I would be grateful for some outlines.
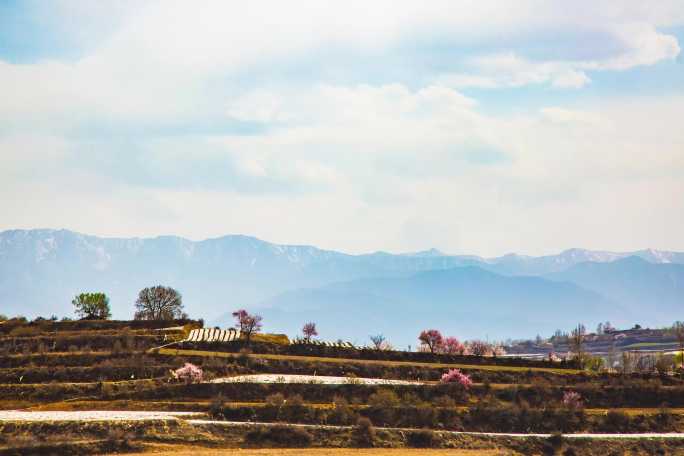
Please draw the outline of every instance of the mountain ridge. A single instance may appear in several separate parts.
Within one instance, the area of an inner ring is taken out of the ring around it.
[[[472,255],[447,255],[435,249],[405,254],[381,252],[354,254],[322,249],[309,245],[284,245],[271,243],[246,235],[228,235],[196,241],[171,235],[143,238],[99,237],[66,230],[37,229],[33,230],[8,230],[0,232],[0,304],[3,313],[31,316],[72,315],[71,300],[76,293],[84,291],[103,291],[109,295],[115,319],[131,317],[137,292],[145,286],[160,284],[172,286],[182,292],[188,313],[212,321],[237,308],[261,309],[270,301],[284,293],[305,289],[318,289],[332,284],[364,279],[407,279],[423,272],[471,266],[503,276],[539,276],[547,280],[569,282],[601,296],[607,302],[636,306],[634,301],[616,292],[622,276],[620,271],[608,271],[605,282],[613,288],[601,288],[601,283],[587,282],[584,276],[561,276],[564,272],[593,258],[595,264],[612,264],[629,254],[569,248],[559,254],[538,257],[513,254],[487,259]],[[684,261],[684,253],[642,250],[632,253],[652,261],[646,273],[651,279],[633,282],[643,285],[632,293],[640,297],[657,296],[665,269]],[[674,286],[667,294],[665,312],[672,308],[672,302],[684,293]],[[506,304],[506,296],[498,296],[501,303]]]
[[[420,272],[408,277],[380,278],[365,278],[330,284],[322,287],[288,291],[268,301],[262,310],[267,329],[297,333],[303,322],[313,319],[317,322],[320,333],[331,339],[350,337],[358,341],[367,338],[368,334],[382,333],[395,343],[408,344],[414,341],[419,331],[425,327],[437,327],[448,333],[469,338],[485,338],[487,334],[496,334],[500,337],[525,337],[533,331],[551,334],[558,326],[560,321],[574,321],[580,313],[587,324],[595,324],[609,318],[617,324],[622,323],[619,316],[628,314],[620,306],[601,295],[568,282],[558,282],[535,276],[507,276],[488,271],[477,266],[466,266],[449,269]],[[216,321],[223,325],[230,324],[232,317],[228,314]]]
[[[263,240],[254,236],[242,234],[229,234],[197,240],[192,240],[178,235],[162,235],[146,237],[138,237],[98,236],[65,229],[37,228],[39,229],[12,229],[0,231],[0,247],[7,234],[40,234],[53,235],[57,233],[65,233],[106,242],[142,243],[147,241],[170,240],[185,244],[200,244],[230,240],[242,240],[258,244],[271,246],[276,249],[294,249],[314,251],[352,257],[363,257],[381,255],[409,257],[435,257],[458,258],[473,260],[479,260],[486,264],[494,265],[516,260],[531,261],[538,260],[553,259],[568,263],[570,258],[576,258],[576,262],[608,262],[631,256],[637,256],[652,262],[665,263],[679,263],[684,264],[684,252],[671,251],[648,248],[634,251],[618,252],[577,248],[568,248],[556,254],[549,254],[537,256],[514,253],[510,253],[494,257],[487,257],[471,254],[447,254],[435,248],[414,252],[396,253],[381,251],[353,254],[331,249],[324,249],[308,244],[281,244]]]

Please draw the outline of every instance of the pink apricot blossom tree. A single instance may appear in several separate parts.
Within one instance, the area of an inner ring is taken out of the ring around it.
[[[463,373],[458,369],[451,369],[442,375],[440,381],[443,383],[457,383],[464,387],[465,389],[469,389],[473,383],[469,376]]]
[[[302,332],[306,341],[310,341],[313,336],[317,336],[318,334],[316,327],[316,324],[313,322],[309,322],[303,325]]]
[[[439,352],[445,340],[439,330],[433,329],[428,329],[421,332],[418,338],[421,343],[428,348],[431,353]]]
[[[235,327],[240,330],[241,336],[245,338],[246,342],[249,343],[253,334],[259,332],[262,326],[262,317],[257,314],[251,315],[244,309],[240,309],[232,313],[232,315],[236,321]]]
[[[461,355],[465,354],[466,348],[456,337],[451,336],[444,339],[440,352],[452,355]]]
[[[171,371],[172,376],[176,379],[182,381],[187,384],[197,383],[201,383],[203,378],[203,372],[201,368],[191,363],[185,363],[184,366],[178,369]]]

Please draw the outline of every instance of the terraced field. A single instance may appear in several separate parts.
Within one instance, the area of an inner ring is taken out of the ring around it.
[[[550,364],[527,365],[516,359],[447,358],[428,360],[400,352],[382,354],[383,359],[362,359],[366,352],[341,350],[321,356],[288,354],[266,342],[219,347],[217,351],[175,348],[157,323],[145,329],[140,322],[107,322],[67,324],[63,330],[57,322],[0,327],[0,453],[16,451],[32,454],[79,454],[120,452],[188,454],[189,444],[197,454],[227,454],[239,447],[245,455],[297,454],[326,455],[412,455],[418,450],[427,455],[456,454],[560,454],[571,449],[578,454],[657,454],[678,454],[684,451],[684,382],[677,376],[656,373],[637,376],[599,375]],[[203,369],[203,382],[186,384],[173,379],[168,371],[182,367],[188,361]],[[458,367],[475,381],[470,388],[439,382],[442,373]],[[579,394],[578,404],[563,400],[568,392]]]
[[[443,369],[456,368],[466,370],[478,370],[504,372],[542,372],[561,375],[578,374],[580,370],[572,369],[566,369],[497,365],[484,365],[456,363],[430,363],[407,361],[365,360],[342,358],[322,357],[270,354],[248,354],[247,356],[254,359],[263,360],[297,361],[327,363],[350,365],[358,364],[363,365],[375,365],[385,367],[396,367],[400,366],[415,367],[425,367]],[[212,357],[227,358],[234,357],[236,353],[229,353],[195,350],[188,350],[168,348],[154,349],[155,353],[172,356],[205,357]]]
[[[239,455],[244,456],[347,456],[351,455],[360,456],[510,456],[516,454],[506,450],[475,450],[453,449],[446,450],[428,449],[351,449],[333,448],[303,449],[241,449]],[[147,453],[134,453],[130,456],[140,456],[154,454],[172,454],[176,456],[226,456],[235,454],[235,450],[217,449],[198,449],[191,447],[181,447],[165,445],[151,446]]]

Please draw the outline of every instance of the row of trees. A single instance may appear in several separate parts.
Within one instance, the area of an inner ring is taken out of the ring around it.
[[[136,300],[134,318],[138,320],[173,320],[187,317],[183,310],[182,297],[178,291],[170,287],[158,285],[141,289]],[[478,340],[469,341],[462,343],[455,337],[444,337],[438,329],[425,329],[419,335],[420,349],[434,353],[461,355],[495,356],[506,354],[502,346]],[[80,293],[71,301],[79,318],[105,320],[111,318],[111,310],[108,297],[103,292]],[[249,344],[253,335],[262,329],[262,316],[248,313],[244,308],[231,313],[235,320],[235,325]],[[584,366],[592,359],[585,351],[586,327],[582,324],[578,324],[569,335],[563,334],[575,358]],[[676,321],[668,331],[678,339],[680,353],[684,352],[684,322]],[[373,345],[378,350],[393,349],[383,335],[369,336]],[[309,340],[318,334],[315,323],[309,322],[303,325],[302,332],[305,339]],[[599,325],[597,334],[609,333],[615,330],[608,321]],[[553,338],[561,336],[560,331]]]
[[[160,285],[141,289],[135,302],[135,311],[134,318],[138,320],[170,320],[188,318],[183,310],[182,297],[178,291],[170,287]],[[96,292],[92,293],[81,293],[75,296],[72,302],[76,315],[83,319],[96,320],[105,320],[111,318],[111,310],[108,297],[104,293]]]
[[[139,320],[170,320],[187,318],[187,314],[183,312],[182,296],[178,291],[172,288],[159,285],[142,289],[139,293],[136,301],[134,319]],[[103,293],[81,293],[74,298],[72,303],[78,316],[84,319],[94,319],[105,320],[111,318],[111,311],[108,297]],[[248,313],[244,308],[231,313],[235,320],[235,327],[239,330],[248,343],[253,335],[262,329],[262,316]],[[309,323],[304,326],[304,333],[308,338],[317,334],[314,323]]]
[[[462,344],[455,336],[444,337],[439,330],[433,329],[422,330],[418,338],[421,344],[419,349],[433,353],[457,355],[497,356],[505,355],[503,347],[497,344],[493,344],[480,340],[467,341]]]

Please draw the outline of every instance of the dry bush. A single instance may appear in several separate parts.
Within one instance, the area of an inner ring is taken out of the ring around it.
[[[441,445],[441,440],[437,434],[429,430],[426,429],[422,430],[411,432],[407,434],[406,438],[408,446],[419,448],[430,448],[437,447]]]
[[[285,398],[283,394],[281,393],[273,393],[275,394],[268,395],[265,399],[266,403],[270,406],[277,407],[281,407],[285,402]]]
[[[368,405],[373,408],[383,408],[383,409],[396,407],[400,405],[400,401],[397,395],[394,390],[388,389],[383,389],[371,395],[368,399]]]
[[[311,445],[313,438],[309,432],[302,428],[298,427],[279,425],[273,426],[262,426],[248,432],[245,436],[245,442],[252,445],[284,447],[306,447]]]
[[[372,447],[375,445],[377,438],[376,433],[371,421],[367,418],[361,416],[357,421],[356,425],[353,430],[353,435],[352,435],[354,444],[361,447]]]

